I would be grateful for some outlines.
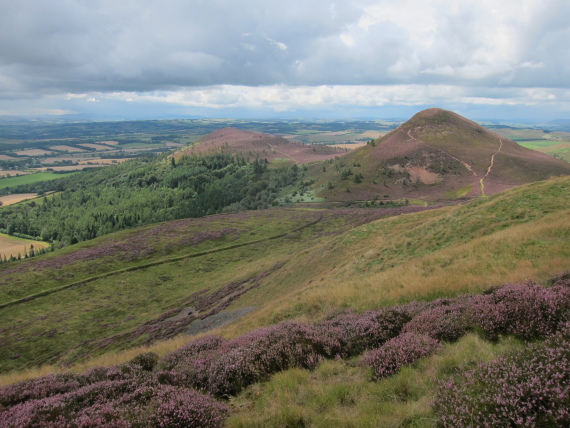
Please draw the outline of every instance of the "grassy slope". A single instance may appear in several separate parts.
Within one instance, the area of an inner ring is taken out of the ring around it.
[[[570,176],[528,185],[465,205],[445,208],[381,220],[358,228],[300,253],[265,285],[264,290],[282,288],[287,289],[286,294],[279,297],[270,305],[231,327],[232,334],[240,333],[260,324],[268,324],[289,318],[318,319],[339,310],[352,309],[359,311],[416,299],[426,299],[463,293],[481,291],[492,285],[530,279],[545,280],[570,268]]]
[[[256,327],[291,318],[314,320],[348,308],[360,311],[399,302],[483,290],[492,285],[529,279],[544,280],[570,268],[570,178],[559,178],[525,186],[469,204],[384,219],[369,223],[371,210],[353,210],[343,215],[331,211],[318,223],[300,232],[275,240],[117,275],[2,310],[2,371],[59,361],[70,361],[111,350],[119,350],[146,342],[153,332],[137,331],[140,326],[156,324],[164,313],[175,314],[190,303],[184,300],[193,291],[207,287],[213,292],[229,282],[266,272],[271,273],[259,281],[259,285],[232,303],[228,310],[254,305],[258,309],[233,324],[217,331],[230,338]],[[154,345],[153,350],[160,352],[178,345],[179,341]],[[279,216],[267,223],[266,230],[273,230],[285,221]],[[261,225],[262,215],[258,215],[250,224]],[[114,363],[133,355],[129,355],[107,360]],[[278,269],[273,269],[281,262],[287,262]],[[370,223],[350,230],[354,225]],[[30,278],[39,273],[30,271]]]
[[[231,299],[241,280],[253,289],[231,307],[260,306],[263,302],[257,301],[256,286],[262,280],[255,278],[260,275],[270,278],[298,251],[313,243],[321,234],[334,234],[387,214],[384,210],[322,212],[303,209],[285,209],[223,215],[165,223],[120,233],[62,250],[45,257],[0,267],[2,274],[0,284],[2,303],[9,305],[1,308],[0,326],[3,343],[0,353],[0,370],[20,369],[36,365],[75,360],[112,350],[118,350],[171,337],[185,330],[192,317],[179,324],[165,324],[164,320],[179,314],[184,307],[203,305],[204,309],[199,315],[206,315],[226,299]],[[215,302],[208,306],[192,294],[204,290]]]
[[[233,428],[242,427],[278,427],[291,426],[371,428],[376,427],[431,427],[435,418],[430,403],[433,397],[438,380],[444,376],[474,368],[477,363],[492,360],[502,353],[520,347],[521,343],[512,338],[505,338],[493,345],[473,334],[468,334],[455,344],[446,344],[442,351],[421,361],[417,367],[407,367],[394,376],[379,382],[370,382],[371,376],[368,369],[360,365],[361,358],[345,361],[325,361],[312,372],[300,369],[293,369],[277,374],[268,383],[252,385],[232,401],[234,412],[226,425]]]

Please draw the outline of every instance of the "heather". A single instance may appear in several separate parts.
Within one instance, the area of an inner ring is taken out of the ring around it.
[[[473,327],[481,330],[484,336],[491,340],[495,340],[502,334],[511,334],[522,339],[529,340],[542,338],[555,332],[561,322],[566,321],[570,304],[570,289],[567,278],[565,282],[546,289],[535,283],[519,284],[511,284],[501,287],[486,294],[474,297],[467,312],[467,318]]]
[[[570,426],[570,324],[566,323],[566,329],[542,343],[530,345],[526,349],[509,354],[489,363],[482,364],[475,369],[448,379],[441,381],[434,405],[436,411],[439,415],[438,426],[459,428],[476,426],[495,427],[515,426],[520,427],[539,427]]]
[[[388,378],[440,351],[444,344],[456,341],[468,331],[475,331],[495,340],[510,335],[524,340],[551,337],[543,344],[534,345],[516,357],[508,357],[474,371],[481,374],[465,374],[467,381],[448,380],[434,407],[442,415],[450,414],[450,426],[460,420],[444,406],[466,409],[470,406],[490,406],[488,412],[500,420],[502,410],[485,404],[492,397],[508,397],[512,390],[520,391],[528,402],[540,403],[538,413],[550,415],[557,421],[565,421],[566,414],[561,409],[568,404],[568,325],[566,319],[570,306],[568,277],[561,277],[552,287],[543,287],[533,283],[507,285],[489,290],[487,294],[404,304],[359,314],[352,312],[338,314],[318,323],[285,322],[257,329],[233,339],[225,339],[219,336],[203,336],[160,358],[154,353],[141,354],[124,365],[95,369],[79,374],[52,375],[12,385],[0,390],[0,421],[6,426],[98,426],[86,424],[88,420],[110,426],[185,426],[221,426],[229,411],[223,402],[238,395],[251,385],[270,380],[272,375],[292,369],[314,370],[326,361],[353,361],[355,357],[372,370],[372,379],[378,381]],[[518,416],[516,421],[538,421],[531,411]],[[498,314],[483,326],[480,314]],[[452,401],[464,396],[473,398],[463,403]],[[452,390],[461,392],[456,395],[444,395]],[[519,412],[518,406],[513,409],[509,414]],[[502,387],[501,395],[495,391]]]
[[[369,365],[373,370],[373,378],[377,380],[397,373],[403,366],[413,364],[421,358],[436,352],[440,344],[437,340],[433,339],[428,336],[409,333],[405,333],[388,341],[377,349],[367,354],[364,360],[365,364]]]

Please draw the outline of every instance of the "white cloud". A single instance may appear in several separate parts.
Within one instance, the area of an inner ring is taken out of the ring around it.
[[[543,102],[561,102],[560,88],[570,88],[570,24],[570,3],[566,0],[411,0],[291,0],[285,3],[277,0],[212,0],[208,2],[165,0],[159,4],[149,0],[52,0],[21,0],[17,2],[4,1],[0,18],[0,107],[12,100],[36,100],[60,94],[59,100],[77,101],[132,98],[132,102],[159,102],[195,106],[249,105],[285,109],[290,105],[349,104],[352,96],[354,104],[436,102],[440,93],[472,102],[501,99],[500,95],[488,97],[488,93],[510,88],[536,88],[553,93],[555,98],[543,97]],[[519,92],[520,97],[510,98],[508,102],[537,102],[530,93]],[[460,90],[477,94],[461,98],[454,94]]]

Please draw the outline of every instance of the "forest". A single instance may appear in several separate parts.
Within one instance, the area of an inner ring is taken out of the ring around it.
[[[51,242],[54,248],[58,248],[128,228],[165,221],[247,209],[263,209],[277,204],[277,195],[280,189],[302,181],[303,171],[299,167],[272,169],[268,168],[266,160],[256,159],[252,162],[239,155],[215,154],[201,157],[184,157],[178,161],[166,156],[137,158],[114,166],[86,171],[81,174],[52,181],[19,186],[15,188],[1,189],[0,193],[38,193],[45,196],[39,200],[0,208],[0,228],[9,234],[15,234]]]

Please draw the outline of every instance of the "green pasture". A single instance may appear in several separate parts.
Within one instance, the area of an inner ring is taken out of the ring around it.
[[[69,176],[69,174],[56,174],[45,172],[40,172],[42,173],[37,173],[12,177],[0,178],[0,190],[9,187],[14,187],[20,185],[31,184],[40,182],[45,181],[55,180],[61,178]]]

